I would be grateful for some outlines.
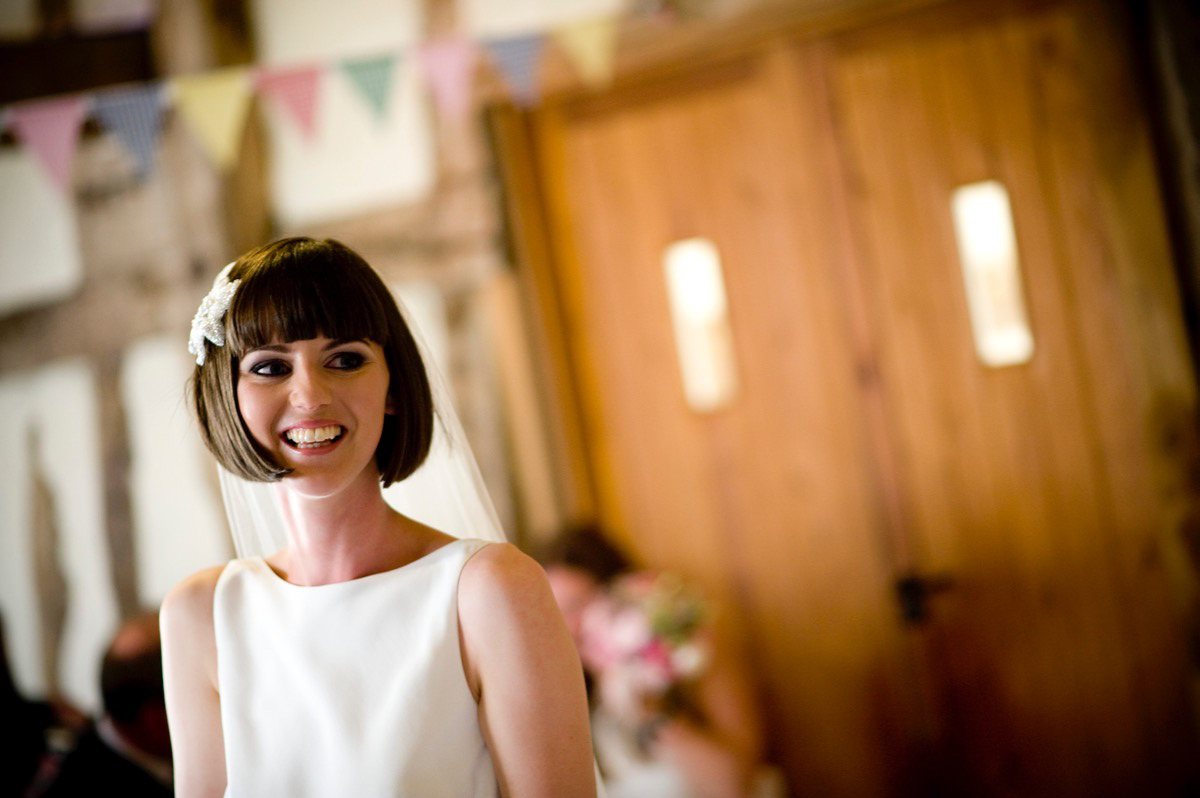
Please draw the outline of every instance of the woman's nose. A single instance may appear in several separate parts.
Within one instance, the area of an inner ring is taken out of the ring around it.
[[[305,366],[301,365],[296,367],[293,373],[290,398],[293,407],[302,410],[312,410],[328,404],[330,400],[330,393],[325,380],[319,368]]]

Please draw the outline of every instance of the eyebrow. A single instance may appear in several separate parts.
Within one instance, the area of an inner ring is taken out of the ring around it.
[[[345,345],[354,343],[369,344],[368,339],[364,338],[342,338],[332,340],[324,347],[322,351],[328,351]],[[258,351],[285,353],[289,351],[287,344],[265,344],[247,351],[246,354]]]

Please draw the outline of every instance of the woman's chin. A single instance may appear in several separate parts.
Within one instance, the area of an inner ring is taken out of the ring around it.
[[[310,463],[297,463],[293,461],[289,466],[293,471],[281,480],[280,485],[290,493],[308,499],[328,499],[344,494],[357,496],[362,489],[368,488],[378,494],[379,478],[378,471],[373,461],[355,473],[343,468],[322,468]]]

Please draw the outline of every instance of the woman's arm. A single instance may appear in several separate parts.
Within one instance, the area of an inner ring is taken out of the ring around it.
[[[478,698],[480,723],[494,762],[502,796],[594,798],[597,789],[581,663],[540,566],[509,543],[483,547],[464,567],[459,586],[459,619],[466,679]]]
[[[178,585],[165,597],[160,614],[163,652],[164,684],[172,746],[175,792],[180,798],[219,798],[225,790],[226,774],[216,672],[216,651],[213,621],[213,594],[221,569],[217,567],[196,574]]]

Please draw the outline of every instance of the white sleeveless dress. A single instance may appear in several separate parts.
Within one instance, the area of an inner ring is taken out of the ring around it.
[[[494,768],[478,725],[477,705],[463,673],[458,633],[457,588],[462,567],[487,542],[459,539],[404,567],[346,582],[319,586],[295,586],[278,577],[261,558],[232,561],[221,574],[213,597],[218,678],[228,780],[227,798],[412,796],[422,798],[474,798],[499,794]]]

